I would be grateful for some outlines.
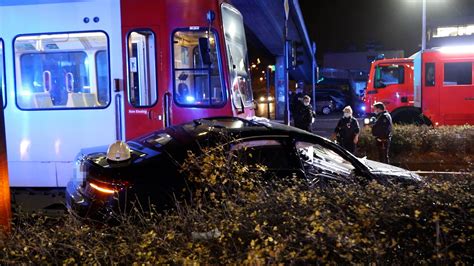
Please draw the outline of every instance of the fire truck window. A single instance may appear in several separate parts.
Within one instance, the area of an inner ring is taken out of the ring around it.
[[[157,102],[158,96],[157,97],[156,60],[155,37],[154,32],[148,30],[131,31],[128,36],[128,84],[129,102],[135,107],[148,107],[153,105]]]
[[[391,65],[389,66],[380,66],[376,68],[375,87],[376,88],[383,88],[389,85],[398,84],[403,84],[404,82],[404,68],[403,66],[395,65]]]
[[[433,63],[426,63],[425,66],[425,86],[434,86],[435,84],[435,64]]]
[[[5,96],[6,98],[5,89],[5,78],[4,59],[3,45],[3,41],[4,40],[0,39],[0,93],[2,93],[3,105],[4,108],[6,104],[6,101]]]
[[[444,80],[443,84],[446,86],[465,85],[472,85],[472,62],[462,62],[458,63],[444,63]]]
[[[63,33],[30,35],[20,36],[14,39],[15,61],[19,70],[15,73],[16,91],[16,100],[19,107],[24,110],[47,109],[102,108],[110,102],[109,82],[108,75],[109,71],[108,56],[108,36],[102,32],[85,32],[83,33]]]
[[[215,32],[207,33],[207,29],[176,31],[173,36],[173,59],[174,81],[174,100],[178,105],[199,107],[218,106],[224,105],[225,101],[225,94],[221,79],[221,69],[218,50],[219,50],[217,38]]]

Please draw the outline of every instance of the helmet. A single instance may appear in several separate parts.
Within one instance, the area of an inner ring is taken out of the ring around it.
[[[109,146],[107,152],[107,156],[106,154],[107,159],[112,161],[119,162],[125,161],[131,158],[131,154],[129,146],[125,142],[118,140],[117,141]]]

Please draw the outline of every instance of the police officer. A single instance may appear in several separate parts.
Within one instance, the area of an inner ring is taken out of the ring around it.
[[[338,143],[347,150],[352,153],[354,153],[358,140],[360,129],[358,121],[353,117],[353,112],[351,106],[346,106],[343,110],[343,117],[339,120],[337,125],[332,136],[333,139],[337,140]]]
[[[376,113],[376,118],[375,122],[372,127],[372,134],[375,138],[377,149],[378,151],[379,161],[385,163],[389,163],[389,150],[392,134],[392,127],[393,125],[391,116],[388,111],[385,110],[385,105],[381,102],[377,102],[373,104],[375,113]]]
[[[312,132],[312,126],[311,126],[314,121],[315,116],[316,118],[315,112],[314,112],[310,103],[311,99],[308,95],[304,95],[302,103],[300,103],[299,107],[295,109],[296,115],[295,113],[294,120],[294,126],[301,129],[311,132]]]
[[[303,96],[304,98],[303,89],[301,88],[296,88],[296,92],[292,93],[289,95],[289,99],[290,103],[289,102],[290,112],[290,117],[294,120],[300,108],[302,107],[303,103]]]

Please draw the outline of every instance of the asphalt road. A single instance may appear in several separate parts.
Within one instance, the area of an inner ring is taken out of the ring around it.
[[[338,112],[336,113],[332,113],[327,115],[319,114],[317,116],[312,126],[312,132],[316,134],[324,137],[329,138],[334,131],[335,128],[339,120],[342,116],[342,112]],[[359,122],[359,126],[362,127],[363,125],[363,118],[356,118]],[[278,121],[281,122],[283,121]]]
[[[317,134],[321,136],[329,138],[334,131],[335,128],[339,120],[342,116],[342,113],[331,113],[333,114],[325,115],[317,115],[317,116],[313,125],[312,129],[313,133]]]

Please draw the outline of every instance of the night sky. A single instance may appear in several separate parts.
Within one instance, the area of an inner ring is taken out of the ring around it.
[[[302,11],[306,26],[311,40],[316,42],[318,48],[317,52],[318,64],[320,64],[325,52],[366,51],[366,43],[373,43],[386,50],[404,50],[407,57],[417,51],[421,45],[422,11],[422,0],[416,0],[299,0],[299,4]],[[434,19],[443,19],[454,17],[474,16],[474,0],[427,0],[427,23]]]

